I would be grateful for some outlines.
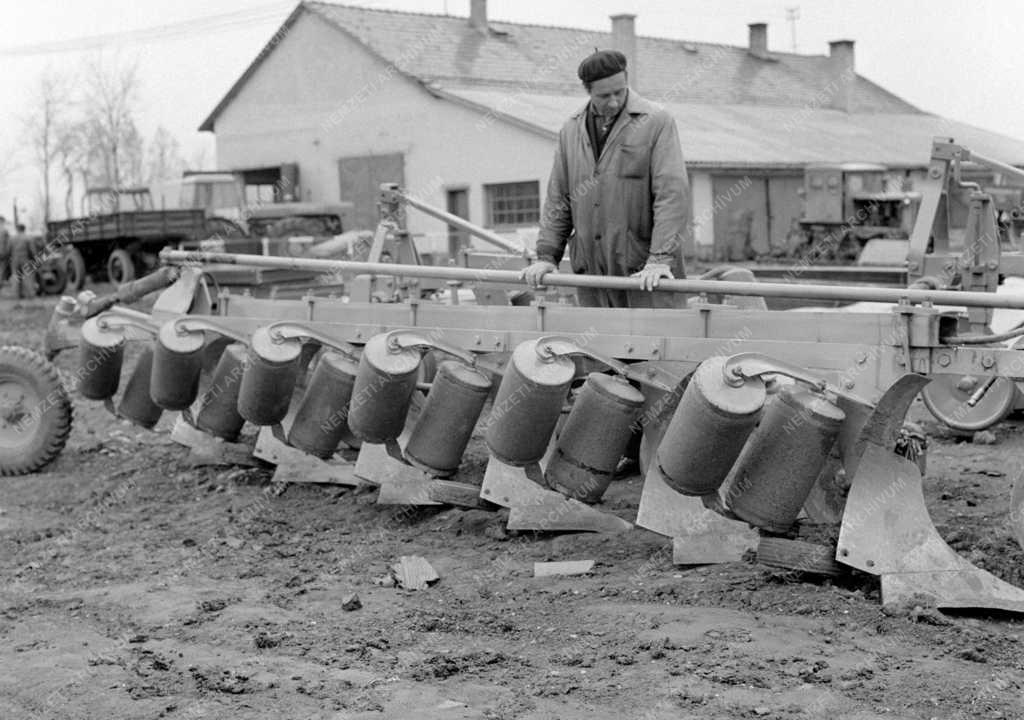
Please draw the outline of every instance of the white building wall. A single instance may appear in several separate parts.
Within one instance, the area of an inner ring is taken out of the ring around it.
[[[691,171],[690,176],[694,230],[695,255],[699,258],[706,258],[712,255],[714,243],[714,216],[712,183],[710,174],[698,171]]]
[[[483,184],[535,180],[541,183],[542,198],[554,148],[554,140],[500,121],[491,121],[482,113],[436,97],[315,15],[303,14],[219,116],[215,125],[218,167],[233,170],[298,162],[302,200],[319,201],[345,200],[339,197],[338,158],[350,156],[403,153],[405,157],[405,188],[428,203],[445,208],[447,187],[469,187],[470,221],[479,224],[485,223]],[[442,241],[438,247],[431,241],[425,249],[439,250],[446,247],[446,225],[410,209],[407,226],[411,232]],[[415,65],[415,48],[410,48],[407,63]]]

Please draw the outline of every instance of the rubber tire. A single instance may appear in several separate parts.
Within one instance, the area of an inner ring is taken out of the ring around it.
[[[757,562],[768,566],[833,577],[839,577],[846,574],[846,568],[834,559],[835,549],[827,546],[804,541],[768,536],[760,536],[757,552]]]
[[[9,446],[0,430],[0,476],[23,475],[36,472],[57,458],[63,449],[71,432],[72,418],[72,404],[55,366],[38,353],[20,346],[2,346],[0,350],[0,382],[15,382],[31,389],[43,406],[33,434],[19,445]]]
[[[107,275],[110,282],[116,285],[123,284],[135,280],[137,275],[134,262],[130,253],[122,248],[119,248],[112,251],[108,257],[107,262]],[[119,267],[122,271],[120,275],[115,272]]]
[[[59,261],[40,269],[36,273],[38,295],[60,295],[65,291],[67,284],[67,277],[66,268]]]
[[[81,252],[77,247],[71,246],[67,252],[65,261],[67,269],[66,273],[67,277],[67,286],[66,288],[68,292],[76,293],[85,287],[87,271],[85,261]]]

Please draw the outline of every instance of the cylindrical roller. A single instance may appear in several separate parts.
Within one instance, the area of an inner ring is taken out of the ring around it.
[[[725,507],[738,517],[758,527],[772,532],[783,533],[790,529],[821,470],[837,437],[845,415],[841,409],[819,394],[798,386],[782,390],[766,408],[758,428],[754,431],[736,462],[723,489]]]
[[[241,417],[256,425],[263,426],[273,425],[281,422],[287,414],[298,375],[301,345],[294,341],[275,342],[267,328],[263,327],[253,333],[246,366],[243,372],[239,390],[237,408]]]
[[[248,358],[246,346],[240,343],[232,343],[223,349],[211,376],[210,382],[203,395],[194,422],[195,426],[207,433],[230,442],[234,442],[243,428],[245,421],[238,411],[237,406],[242,378]]]
[[[499,459],[508,464],[522,466],[539,461],[545,453],[575,373],[575,363],[569,357],[541,358],[537,352],[537,340],[522,342],[513,352],[493,403],[486,433],[486,442],[491,452]]]
[[[150,394],[150,383],[154,350],[150,347],[146,347],[140,354],[117,407],[119,415],[146,429],[151,429],[158,421],[162,413],[163,409],[152,401]]]
[[[681,382],[671,390],[648,387],[645,394],[645,401],[635,425],[642,429],[638,457],[638,463],[642,477],[646,477],[648,470],[653,462],[656,451],[678,406],[689,379]]]
[[[694,373],[665,432],[656,454],[656,460],[668,485],[684,495],[705,495],[716,491],[724,480],[758,420],[766,398],[764,383],[758,379],[750,379],[735,387],[725,381],[723,370],[726,357],[713,357],[704,361]]]
[[[545,478],[549,486],[568,497],[587,502],[599,502],[613,477],[618,463],[631,439],[634,422],[644,401],[643,394],[624,380],[604,374],[590,373],[579,394],[556,442],[556,449],[546,469]]]
[[[94,400],[104,400],[110,398],[117,392],[123,360],[125,341],[122,333],[105,331],[100,328],[98,318],[91,318],[83,322],[79,350],[78,389],[84,397]]]
[[[160,328],[155,346],[150,383],[150,394],[154,403],[166,410],[179,411],[188,408],[194,401],[198,393],[198,386],[202,365],[202,352],[204,344],[204,334],[200,332],[179,333],[172,321],[166,323]]]
[[[439,364],[424,405],[414,425],[405,449],[405,457],[409,463],[429,473],[444,477],[452,475],[457,470],[492,386],[490,378],[479,371],[462,363],[449,360]]]
[[[358,371],[358,364],[338,352],[325,351],[313,372],[305,392],[295,414],[287,439],[290,445],[320,458],[329,458],[335,451],[341,441],[351,444],[359,442],[352,435],[348,423],[349,407]]]
[[[396,438],[401,434],[416,385],[420,364],[420,351],[413,349],[399,349],[389,347],[389,334],[379,334],[368,340],[361,356],[349,409],[348,421],[350,429],[357,438],[369,443],[383,443]]]

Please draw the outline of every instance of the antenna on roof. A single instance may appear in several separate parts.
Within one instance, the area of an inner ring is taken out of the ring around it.
[[[797,45],[796,22],[800,17],[799,10],[800,10],[799,6],[794,6],[785,8],[786,14],[786,20],[790,23],[792,50],[795,54],[797,50]]]

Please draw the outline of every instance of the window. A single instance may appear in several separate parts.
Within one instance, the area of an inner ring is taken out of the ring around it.
[[[538,224],[540,216],[540,204],[539,181],[520,182],[484,185],[486,203],[487,227],[509,227]]]

